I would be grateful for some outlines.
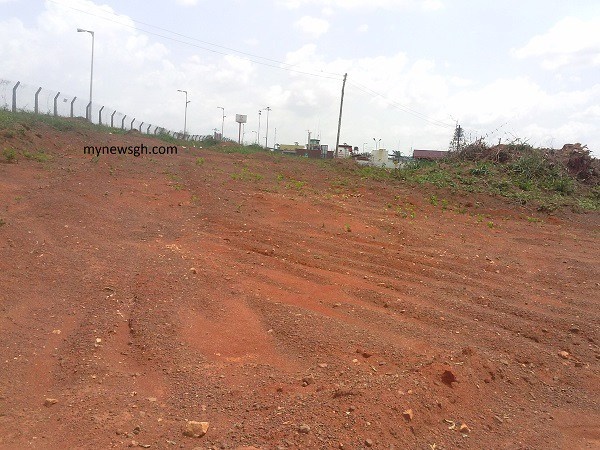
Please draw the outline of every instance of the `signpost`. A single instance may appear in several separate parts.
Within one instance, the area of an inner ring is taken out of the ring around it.
[[[242,124],[247,122],[247,115],[236,114],[236,122],[238,123],[239,127],[239,133],[238,140],[238,144],[241,144],[241,132]]]

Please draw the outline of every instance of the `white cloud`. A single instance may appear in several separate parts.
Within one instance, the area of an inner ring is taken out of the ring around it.
[[[533,58],[542,59],[542,65],[545,69],[554,70],[567,66],[587,67],[600,65],[600,17],[585,20],[568,16],[560,21],[544,34],[533,37],[527,44],[520,48],[512,50],[512,55],[520,59]]]
[[[183,126],[183,96],[177,89],[189,91],[188,128],[190,132],[204,134],[221,125],[220,105],[226,108],[225,134],[237,137],[237,127],[233,120],[236,113],[247,114],[246,139],[251,140],[258,124],[258,109],[271,106],[270,126],[276,128],[279,143],[303,142],[309,129],[331,146],[335,140],[342,76],[337,79],[314,77],[256,65],[239,56],[224,56],[166,43],[139,31],[129,16],[118,16],[118,23],[102,20],[97,16],[115,18],[112,9],[89,0],[60,0],[60,4],[46,2],[32,24],[15,18],[0,21],[0,59],[3,63],[2,77],[29,85],[28,95],[39,86],[86,98],[89,85],[90,35],[75,32],[77,27],[95,30],[94,101],[141,119],[177,130]],[[341,139],[353,145],[372,144],[372,137],[382,138],[388,149],[408,152],[409,147],[446,148],[452,136],[454,117],[473,135],[484,135],[508,122],[502,131],[546,145],[551,138],[557,146],[575,141],[590,145],[592,151],[599,152],[600,81],[582,82],[577,90],[554,91],[530,76],[507,73],[501,78],[484,82],[457,75],[452,64],[444,65],[448,55],[435,59],[413,59],[403,52],[386,53],[384,48],[368,57],[329,57],[313,40],[306,46],[286,48],[284,61],[298,71],[348,74]],[[308,17],[297,26],[314,36],[329,29],[329,22]],[[0,103],[4,97],[10,101],[11,88],[0,86]],[[325,8],[340,8],[341,1],[325,0]],[[424,2],[389,2],[387,6],[415,4]],[[53,105],[51,98],[42,100],[44,110]],[[93,14],[85,14],[60,5],[69,5]],[[371,89],[384,95],[393,102],[374,95]],[[571,45],[567,50],[584,51],[581,47]],[[350,5],[367,4],[358,0],[349,0]],[[265,35],[260,42],[261,49],[268,39]],[[555,81],[560,87],[573,84]],[[449,127],[438,126],[439,122],[450,123]],[[564,78],[567,82],[572,74],[565,72]],[[546,58],[540,46],[538,53]]]
[[[361,33],[366,33],[369,29],[369,25],[367,24],[362,24],[358,27],[357,31]]]
[[[328,31],[329,27],[329,22],[323,19],[313,17],[309,16],[302,16],[299,20],[295,22],[294,26],[298,29],[305,34],[315,38],[317,38]]]
[[[461,118],[479,126],[487,126],[498,121],[518,119],[531,112],[545,99],[545,95],[537,84],[526,78],[522,77],[513,79],[499,79],[479,88],[458,91],[450,100],[450,108]]]
[[[194,6],[198,4],[198,0],[176,0],[176,3],[186,6]]]
[[[443,2],[440,0],[279,0],[278,3],[290,9],[296,9],[302,6],[309,5],[313,5],[329,7],[334,7],[346,10],[367,9],[386,9],[390,10],[413,9],[420,9],[426,11],[435,11],[443,8]]]

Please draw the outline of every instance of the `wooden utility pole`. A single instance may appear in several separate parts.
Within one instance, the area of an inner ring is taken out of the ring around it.
[[[341,98],[339,116],[337,134],[335,150],[334,156],[337,157],[340,137],[341,124],[342,118],[343,105],[344,95],[345,86],[347,77],[347,73],[344,74],[342,89],[341,94]]]

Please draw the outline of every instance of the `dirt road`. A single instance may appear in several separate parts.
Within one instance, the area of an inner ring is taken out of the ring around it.
[[[9,449],[120,448],[138,446],[160,449],[176,448],[423,449],[600,449],[600,215],[594,214],[542,216],[489,197],[473,198],[430,189],[358,179],[338,164],[331,165],[264,154],[243,155],[180,147],[178,156],[146,157],[117,156],[83,157],[83,145],[157,143],[136,134],[122,136],[56,132],[43,126],[19,138],[0,138],[0,147],[43,152],[48,158],[19,158],[16,164],[0,163],[0,399],[0,447]],[[199,438],[183,436],[186,421],[209,422],[207,434]]]

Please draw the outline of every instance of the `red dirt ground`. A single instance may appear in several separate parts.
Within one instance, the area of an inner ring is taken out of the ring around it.
[[[17,163],[0,163],[0,257],[0,447],[8,449],[122,448],[140,445],[155,448],[365,449],[600,449],[600,216],[596,214],[541,216],[490,197],[469,198],[426,188],[356,179],[338,162],[322,163],[263,154],[246,155],[180,148],[177,156],[140,157],[102,156],[96,162],[83,155],[83,145],[160,143],[137,134],[107,135],[84,132],[61,133],[41,126],[17,138],[0,137],[0,148],[46,151],[53,158],[45,163],[21,156]],[[207,434],[201,438],[185,437],[182,432],[187,420],[210,422]],[[428,200],[432,194],[448,202],[434,206]],[[58,401],[45,407],[46,398]]]

